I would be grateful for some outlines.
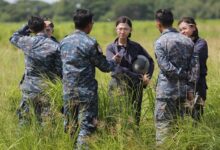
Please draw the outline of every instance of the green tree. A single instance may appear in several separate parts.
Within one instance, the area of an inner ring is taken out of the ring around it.
[[[52,12],[54,15],[54,19],[60,21],[66,21],[72,19],[72,15],[73,11],[76,7],[76,0],[61,0],[57,2],[52,5]]]
[[[102,0],[91,0],[87,1],[85,0],[81,3],[81,7],[86,8],[90,10],[91,10],[94,15],[94,19],[96,20],[100,20],[100,18],[110,11],[112,3],[116,2],[114,1],[116,0],[110,0],[106,1]]]
[[[97,21],[109,21],[115,19],[119,16],[126,15],[132,19],[139,20],[154,19],[154,15],[155,11],[161,8],[167,8],[172,10],[176,19],[177,19],[183,16],[191,16],[197,18],[212,19],[216,19],[220,18],[220,0],[158,0],[122,0],[67,0],[59,0],[58,2],[50,4],[37,0],[18,0],[13,4],[0,0],[0,21],[26,21],[29,16],[34,15],[39,15],[51,18],[58,21],[70,21],[72,18],[72,12],[78,8],[85,8],[91,10],[94,14],[94,19]]]
[[[154,9],[154,3],[152,1],[148,0],[144,1],[130,1],[126,3],[123,1],[121,1],[115,4],[114,9],[115,11],[114,18],[124,15],[130,17],[131,19],[144,20],[149,19],[153,19]]]
[[[0,0],[0,13],[1,11],[0,16],[0,21],[8,21],[10,19],[10,15],[7,13],[6,12],[7,8],[10,4],[4,1],[5,0]]]
[[[16,3],[8,5],[6,10],[4,12],[8,14],[10,16],[10,20],[6,20],[9,21],[17,21],[15,22],[27,20],[28,17],[32,15],[41,15],[42,10],[47,9],[49,6],[50,5],[44,2],[36,1],[32,1],[18,0]]]

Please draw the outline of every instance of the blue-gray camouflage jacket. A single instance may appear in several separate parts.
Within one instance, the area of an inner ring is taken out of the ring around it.
[[[42,32],[39,33],[34,36],[30,36],[22,32],[23,28],[14,33],[10,39],[10,42],[14,45],[19,48],[24,52],[25,62],[25,69],[24,78],[20,86],[22,90],[31,92],[38,93],[42,92],[43,88],[46,85],[43,78],[48,78],[52,80],[56,78],[57,76],[61,76],[62,71],[61,66],[62,68],[61,61],[59,48],[59,44],[48,38],[46,34]]]
[[[155,48],[155,53],[156,57],[159,67],[160,71],[158,77],[156,89],[156,98],[159,99],[167,99],[171,98],[173,99],[182,98],[186,98],[187,91],[193,91],[194,87],[194,83],[197,77],[196,76],[193,80],[191,77],[192,66],[191,65],[193,54],[194,45],[191,39],[186,37],[187,36],[182,35],[172,28],[169,28],[164,31],[161,35],[158,40],[157,39],[154,46]]]
[[[88,36],[86,33],[79,30],[76,30],[74,33],[64,38],[61,42],[60,47],[63,66],[63,84],[64,100],[90,101],[96,99],[97,99],[97,86],[98,88],[97,82],[95,79],[95,67],[98,67],[101,71],[105,72],[109,72],[113,70],[116,65],[114,61],[107,61],[105,56],[101,52],[96,40]]]

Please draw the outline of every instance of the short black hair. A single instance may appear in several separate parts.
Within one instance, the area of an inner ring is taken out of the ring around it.
[[[31,30],[35,33],[37,33],[43,30],[44,30],[44,24],[45,26],[44,21],[44,19],[42,17],[38,16],[31,16],[31,17],[28,21],[28,25]]]
[[[173,15],[171,11],[168,9],[160,9],[158,10],[157,10],[155,15],[155,19],[161,23],[164,27],[168,27],[172,26],[172,25],[174,21]]]
[[[73,14],[73,19],[75,26],[76,29],[83,29],[90,23],[92,23],[93,19],[93,15],[89,10],[85,9],[77,9]]]

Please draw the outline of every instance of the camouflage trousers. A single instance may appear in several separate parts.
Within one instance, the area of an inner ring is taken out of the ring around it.
[[[17,111],[17,113],[19,120],[19,124],[21,125],[25,124],[29,124],[31,121],[31,106],[33,107],[33,111],[35,115],[36,119],[36,121],[42,125],[42,123],[46,122],[47,119],[48,121],[48,115],[49,117],[51,112],[50,109],[50,104],[47,97],[44,95],[37,93],[26,91],[22,91],[22,98],[19,107]]]
[[[156,136],[156,142],[157,146],[162,145],[165,139],[166,139],[167,135],[170,131],[171,127],[173,127],[178,117],[182,117],[183,119],[185,112],[185,100],[183,99],[175,99],[177,100],[171,99],[158,99],[156,100],[155,109],[155,114],[154,112],[155,118]]]
[[[122,99],[124,101],[121,103],[124,103],[128,102],[131,106],[132,107],[129,107],[134,115],[133,114],[135,121],[136,125],[139,125],[141,114],[141,109],[143,93],[143,88],[142,84],[133,85],[129,86],[127,82],[125,81],[114,78],[113,77],[109,84],[109,93],[108,91],[110,98],[110,108],[112,105],[111,103],[115,100],[113,99],[120,100]],[[121,107],[120,105],[119,107]]]
[[[91,135],[91,133],[95,131],[97,125],[98,107],[98,100],[93,100],[89,102],[82,102],[74,100],[64,101],[64,117],[65,115],[64,122],[64,130],[67,134],[68,131],[72,137],[77,137],[76,144],[76,149],[88,149],[88,146],[86,140],[89,135]]]

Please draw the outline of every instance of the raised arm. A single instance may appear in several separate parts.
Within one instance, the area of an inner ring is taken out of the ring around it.
[[[12,44],[21,49],[26,53],[29,53],[30,49],[31,50],[33,43],[34,39],[29,36],[30,35],[30,31],[28,25],[25,25],[25,26],[18,30],[19,31],[14,32],[12,36],[9,38],[11,39],[9,39]]]

